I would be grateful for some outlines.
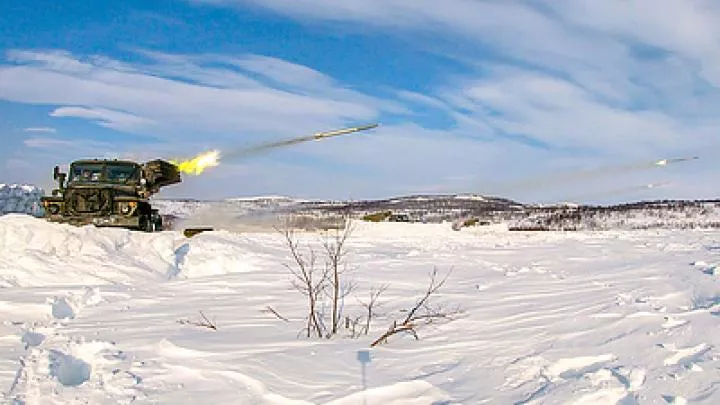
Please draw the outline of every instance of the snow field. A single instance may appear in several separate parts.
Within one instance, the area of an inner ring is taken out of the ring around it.
[[[293,265],[280,234],[209,232],[187,239],[177,232],[145,234],[119,230],[51,224],[19,214],[0,217],[0,398],[27,404],[94,403],[174,403],[305,404],[543,404],[566,403],[593,404],[720,403],[720,336],[720,282],[716,271],[720,258],[720,233],[712,231],[677,231],[538,233],[508,232],[498,228],[468,228],[456,233],[445,224],[357,223],[348,244],[348,278],[359,286],[343,303],[346,316],[361,315],[369,289],[388,283],[369,335],[350,340],[344,332],[329,341],[297,337],[304,324],[304,297],[292,288],[285,264]],[[394,335],[385,346],[367,347],[396,319],[400,319],[426,289],[433,266],[443,275],[450,271],[449,279],[432,303],[462,310],[450,320],[418,327],[419,341],[408,335]],[[201,321],[200,310],[217,324],[216,331],[180,321]],[[302,242],[319,248],[319,235],[301,232]],[[369,364],[358,361],[360,351],[369,351]],[[289,320],[283,321],[269,312],[268,305]]]

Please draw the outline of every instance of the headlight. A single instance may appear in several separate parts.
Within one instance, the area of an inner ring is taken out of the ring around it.
[[[124,215],[131,215],[134,211],[137,205],[137,203],[133,201],[129,201],[131,202],[122,202],[118,203],[119,212]]]
[[[59,213],[60,209],[59,205],[55,204],[49,204],[47,208],[51,215],[56,215]]]

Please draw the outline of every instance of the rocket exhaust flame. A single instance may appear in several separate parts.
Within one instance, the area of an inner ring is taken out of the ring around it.
[[[666,159],[658,160],[657,162],[653,163],[658,166],[666,166],[671,163],[677,163],[687,161],[696,160],[700,158],[696,156],[697,157],[686,157],[680,158]]]
[[[220,156],[220,152],[216,150],[205,152],[191,159],[183,161],[169,161],[177,166],[179,171],[183,173],[197,175],[201,174],[206,169],[210,167],[214,167],[219,165]]]
[[[312,135],[271,142],[251,147],[243,148],[225,153],[222,156],[224,160],[249,156],[268,150],[315,140],[321,140],[327,138],[366,130],[378,127],[378,123],[318,133]],[[187,174],[198,175],[204,172],[208,168],[220,165],[221,152],[217,150],[212,150],[201,154],[191,159],[180,161],[169,161],[177,166],[179,171]]]

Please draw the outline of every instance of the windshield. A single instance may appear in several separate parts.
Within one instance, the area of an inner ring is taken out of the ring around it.
[[[100,182],[102,177],[103,166],[99,164],[84,164],[82,165],[73,165],[71,169],[70,176],[70,182],[81,182],[85,183]]]
[[[127,183],[128,181],[137,180],[137,176],[138,172],[136,166],[126,165],[107,165],[107,181],[114,183]]]
[[[115,183],[126,184],[130,182],[138,180],[139,173],[136,166],[127,164],[90,164],[73,164],[70,171],[70,178],[69,182],[78,183]]]

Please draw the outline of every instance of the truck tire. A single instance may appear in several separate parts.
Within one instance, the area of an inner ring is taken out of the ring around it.
[[[157,216],[155,221],[154,222],[154,231],[159,232],[163,231],[163,223],[162,218],[161,216]]]
[[[152,209],[151,212],[150,222],[151,222],[153,227],[153,231],[158,232],[162,231],[163,229],[163,221],[162,217],[157,209]]]
[[[145,215],[141,215],[139,219],[139,224],[138,229],[143,232],[153,232],[154,228],[154,224],[150,218],[149,218]]]

